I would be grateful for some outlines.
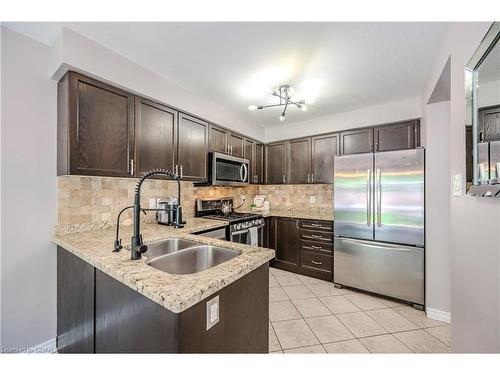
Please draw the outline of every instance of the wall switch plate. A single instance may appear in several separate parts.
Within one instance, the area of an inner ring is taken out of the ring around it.
[[[315,196],[311,195],[309,198],[309,202],[311,203],[315,203]]]
[[[157,200],[156,198],[153,198],[149,199],[149,208],[152,209],[158,208],[157,207]]]
[[[208,330],[212,327],[219,322],[219,295],[217,295],[217,296],[208,301],[207,302],[206,316],[207,324],[207,330]]]
[[[461,196],[462,194],[462,175],[460,174],[456,175],[453,175],[453,181],[452,179],[453,186],[452,195],[455,196]]]

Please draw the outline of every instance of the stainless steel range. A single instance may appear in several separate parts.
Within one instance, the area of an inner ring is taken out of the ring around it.
[[[234,198],[229,197],[227,198],[217,198],[197,199],[196,204],[196,216],[210,219],[228,221],[227,234],[227,239],[232,242],[236,242],[246,244],[259,246],[263,246],[263,236],[264,220],[262,215],[251,213],[234,212]]]

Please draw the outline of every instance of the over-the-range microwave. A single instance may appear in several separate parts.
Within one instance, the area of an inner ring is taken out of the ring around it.
[[[209,152],[208,159],[208,180],[200,183],[196,183],[197,186],[205,186],[209,185],[214,186],[241,186],[248,185],[249,181],[249,160],[242,158],[217,152]]]

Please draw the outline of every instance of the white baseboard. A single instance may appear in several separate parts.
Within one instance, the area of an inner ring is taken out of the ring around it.
[[[428,318],[448,323],[452,322],[451,321],[451,316],[450,312],[429,308],[426,308],[426,313]]]

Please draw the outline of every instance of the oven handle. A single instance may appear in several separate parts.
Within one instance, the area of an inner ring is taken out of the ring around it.
[[[251,228],[244,228],[246,229],[235,231],[230,233],[232,237],[232,235],[237,235],[249,232],[249,229]],[[260,225],[255,228],[259,229],[262,229],[264,226],[265,225]]]

